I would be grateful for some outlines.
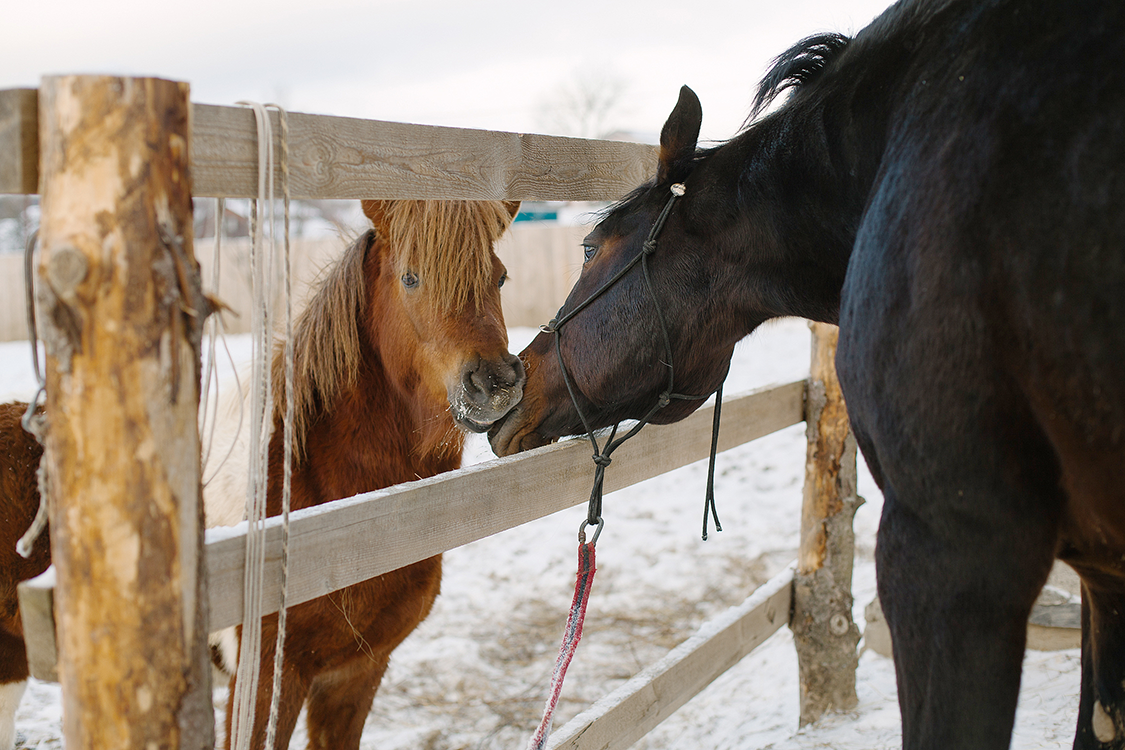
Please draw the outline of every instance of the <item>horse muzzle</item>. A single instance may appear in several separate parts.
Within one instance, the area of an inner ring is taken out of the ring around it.
[[[461,370],[459,379],[454,387],[447,389],[451,413],[456,423],[467,431],[479,433],[487,432],[495,423],[506,415],[521,401],[526,377],[523,364],[516,356],[506,353],[502,357],[495,359],[478,358],[466,364]]]

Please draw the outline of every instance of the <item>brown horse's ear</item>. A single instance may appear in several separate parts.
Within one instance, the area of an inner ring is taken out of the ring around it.
[[[514,219],[518,213],[520,208],[521,202],[519,201],[502,201],[505,207],[509,213],[511,218]]]
[[[678,102],[661,130],[657,179],[657,183],[661,184],[675,179],[683,166],[687,166],[694,157],[702,119],[702,109],[698,97],[687,85],[681,87]]]
[[[364,215],[371,221],[376,230],[381,230],[385,228],[387,210],[389,206],[389,201],[381,200],[362,200],[361,204]]]

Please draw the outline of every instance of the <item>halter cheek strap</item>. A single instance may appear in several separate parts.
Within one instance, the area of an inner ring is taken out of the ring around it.
[[[584,536],[585,528],[590,525],[597,527],[595,538],[602,528],[602,500],[605,469],[610,465],[612,453],[624,442],[638,433],[658,412],[674,400],[704,400],[711,395],[688,395],[674,392],[673,352],[665,318],[650,278],[648,258],[656,252],[658,238],[678,198],[683,196],[687,190],[681,182],[670,187],[671,194],[654,223],[639,253],[592,294],[564,315],[561,308],[557,317],[540,328],[544,332],[554,334],[556,353],[566,388],[593,448],[592,460],[595,464],[595,477],[588,505],[588,514],[580,529],[580,535]],[[659,394],[656,402],[644,416],[623,436],[615,439],[618,425],[614,425],[604,447],[600,446],[579,403],[575,386],[562,356],[561,339],[563,327],[619,281],[640,263],[645,286],[653,301],[665,349],[665,363],[668,369],[668,381],[666,389]],[[702,538],[706,541],[709,516],[714,518],[716,530],[721,531],[714,495],[714,470],[722,397],[722,383],[715,391],[716,397],[712,439],[704,513]]]

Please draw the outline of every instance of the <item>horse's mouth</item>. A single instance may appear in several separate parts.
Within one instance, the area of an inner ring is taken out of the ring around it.
[[[522,387],[518,386],[503,392],[498,391],[485,404],[476,404],[457,396],[450,399],[450,411],[454,421],[460,428],[473,433],[487,433],[511,412],[522,396]]]
[[[522,406],[515,406],[506,416],[495,423],[489,433],[489,441],[495,455],[503,457],[552,443],[556,439],[548,439],[541,436],[528,422]]]
[[[489,422],[478,421],[467,416],[455,417],[455,421],[459,426],[467,431],[480,434],[488,432],[498,420],[494,420]]]

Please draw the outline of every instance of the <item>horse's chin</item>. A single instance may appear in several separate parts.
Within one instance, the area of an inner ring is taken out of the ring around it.
[[[460,428],[468,432],[479,434],[488,432],[496,422],[480,422],[468,417],[463,416],[461,417],[455,417],[454,422]]]
[[[524,409],[517,405],[502,419],[495,423],[489,433],[489,441],[493,451],[498,456],[503,457],[552,443],[555,440],[546,438],[536,432],[533,425],[529,424]]]
[[[482,407],[477,405],[468,403],[464,399],[450,398],[450,411],[456,425],[465,431],[478,434],[488,432],[511,412],[519,398],[514,398],[509,401],[499,400],[494,401]],[[522,397],[522,390],[517,387],[518,395]]]

